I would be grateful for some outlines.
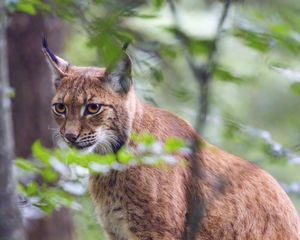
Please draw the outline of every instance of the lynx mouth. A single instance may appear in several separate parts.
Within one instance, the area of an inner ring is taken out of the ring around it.
[[[103,155],[110,153],[115,153],[119,151],[123,145],[125,145],[126,140],[123,140],[123,138],[117,137],[111,132],[102,130],[98,135],[98,138],[97,136],[87,137],[80,139],[80,141],[76,141],[72,143],[67,140],[67,139],[63,138],[64,142],[68,144],[69,146],[70,147],[82,151],[86,153],[90,153],[94,152]]]
[[[68,144],[72,147],[74,147],[79,150],[83,150],[88,148],[91,147],[96,144],[96,142],[80,143],[80,142],[78,143]]]

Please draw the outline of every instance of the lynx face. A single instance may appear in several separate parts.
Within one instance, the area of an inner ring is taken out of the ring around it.
[[[59,127],[60,136],[68,145],[87,152],[96,152],[104,154],[110,152],[116,152],[119,148],[126,143],[130,134],[131,122],[131,111],[129,102],[132,82],[130,74],[131,68],[131,64],[128,57],[121,61],[115,68],[110,71],[102,68],[88,67],[78,67],[72,66],[65,61],[50,52],[45,41],[43,50],[50,64],[54,77],[54,83],[56,91],[55,95],[52,101],[52,112]]]

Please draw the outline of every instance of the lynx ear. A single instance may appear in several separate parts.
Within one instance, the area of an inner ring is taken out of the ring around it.
[[[43,36],[42,49],[43,52],[46,58],[52,73],[53,77],[54,86],[57,88],[58,87],[60,83],[62,78],[67,75],[67,71],[69,66],[69,63],[66,61],[53,54],[48,47],[48,44],[45,36]]]
[[[132,76],[131,78],[132,66],[131,61],[129,57],[125,52],[124,54],[120,60],[112,66],[107,69],[107,72],[108,80],[113,89],[117,92],[122,93],[127,93],[132,85]]]

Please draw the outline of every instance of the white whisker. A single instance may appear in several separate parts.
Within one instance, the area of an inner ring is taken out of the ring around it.
[[[58,144],[56,143],[61,140],[62,137],[60,132],[59,128],[49,128],[51,127],[47,128],[53,132],[52,135],[52,140],[54,144]]]
[[[96,132],[97,140],[96,146],[93,150],[101,154],[106,154],[112,152],[113,152],[115,146],[116,147],[118,144],[118,137],[117,137],[115,132],[111,130],[100,129]]]

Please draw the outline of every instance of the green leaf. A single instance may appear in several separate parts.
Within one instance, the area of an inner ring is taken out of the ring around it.
[[[43,178],[46,182],[51,183],[57,181],[57,180],[59,176],[59,174],[52,168],[46,168],[42,170],[41,174]]]
[[[266,52],[270,50],[270,49],[272,38],[271,36],[265,33],[257,32],[251,30],[240,28],[239,28],[235,30],[233,34],[237,37],[242,39],[248,46],[262,52]]]
[[[30,183],[29,183],[27,187],[24,188],[27,196],[31,196],[38,195],[38,191],[39,187],[37,183],[36,182],[32,182]]]
[[[165,149],[167,153],[174,153],[182,148],[186,146],[185,141],[183,139],[175,138],[170,138],[166,140],[165,145]]]
[[[155,143],[156,139],[153,135],[149,134],[142,134],[141,137],[141,143],[145,144],[146,145],[151,145]]]
[[[219,66],[217,66],[214,72],[214,76],[219,80],[226,81],[226,82],[241,83],[245,83],[245,79],[232,73],[223,67]]]
[[[153,144],[156,142],[156,138],[152,134],[146,133],[142,133],[144,134],[132,134],[131,138],[133,142],[134,142],[138,144],[152,145]]]
[[[119,162],[124,164],[128,164],[131,160],[133,160],[134,157],[132,153],[128,151],[128,150],[124,147],[122,148],[118,151],[117,156]]]
[[[40,141],[36,141],[32,146],[32,150],[33,156],[44,163],[48,164],[49,166],[49,159],[50,159],[52,155],[50,151],[43,147]]]
[[[84,157],[82,160],[82,161],[86,161],[88,163],[95,162],[99,164],[111,165],[112,164],[116,161],[116,157],[114,153],[103,155],[93,153],[85,156]]]
[[[62,206],[71,206],[73,199],[71,195],[65,192],[61,189],[56,187],[54,188],[49,188],[49,186],[44,184],[41,189],[40,192],[40,202],[36,204],[35,205],[40,208],[45,212],[49,214],[54,210],[61,207]]]
[[[65,158],[65,162],[68,164],[76,164],[87,167],[86,163],[83,158],[83,155],[79,154],[77,151],[71,150],[73,151],[70,151],[66,154]]]
[[[151,68],[151,72],[153,77],[156,81],[158,83],[162,82],[164,78],[163,73],[161,70],[155,68]]]
[[[40,171],[35,165],[35,164],[31,162],[28,160],[20,158],[18,158],[15,163],[16,163],[16,166],[25,171],[33,173],[36,173]]]
[[[21,12],[26,13],[30,15],[35,15],[37,12],[35,6],[29,3],[21,2],[17,4],[16,10]]]

